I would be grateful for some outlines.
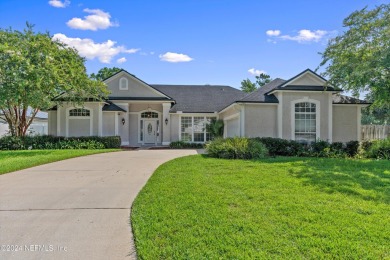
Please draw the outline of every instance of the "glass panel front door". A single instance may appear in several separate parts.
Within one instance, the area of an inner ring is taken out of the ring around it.
[[[143,130],[144,132],[144,143],[155,143],[156,141],[156,120],[144,120]]]

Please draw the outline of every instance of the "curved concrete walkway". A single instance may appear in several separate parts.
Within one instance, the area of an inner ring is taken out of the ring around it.
[[[0,259],[135,259],[135,253],[129,218],[131,205],[136,196],[154,171],[159,165],[174,158],[198,153],[196,150],[142,150],[138,151],[125,151],[87,156],[48,164],[0,176]]]

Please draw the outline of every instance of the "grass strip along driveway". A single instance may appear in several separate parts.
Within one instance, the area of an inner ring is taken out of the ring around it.
[[[12,151],[0,151],[0,175],[6,173],[23,169],[48,163],[62,160],[76,157],[88,155],[116,151],[120,151],[117,149],[109,149],[93,150],[74,149],[70,150],[34,150]]]
[[[159,167],[137,198],[132,209],[132,225],[139,259],[287,259],[313,258],[318,259],[390,259],[390,161],[352,160],[316,158],[273,158],[255,161],[213,159],[198,155],[173,160]]]

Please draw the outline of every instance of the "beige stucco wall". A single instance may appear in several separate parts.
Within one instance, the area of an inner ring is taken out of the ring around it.
[[[129,112],[134,112],[147,111],[149,107],[152,110],[160,112],[162,112],[163,108],[161,103],[150,103],[152,104],[144,103],[130,103],[129,106]]]
[[[170,128],[171,138],[171,142],[177,141],[179,140],[180,128],[180,116],[177,114],[171,114],[170,117]]]
[[[240,136],[240,117],[236,117],[230,120],[225,121],[226,127],[225,126],[226,131],[225,136],[227,137],[231,137]]]
[[[282,139],[292,139],[292,131],[295,131],[292,128],[292,124],[291,120],[295,120],[292,117],[292,111],[293,107],[292,102],[298,100],[302,100],[301,102],[305,102],[307,101],[301,99],[307,98],[309,103],[311,99],[316,100],[320,102],[320,134],[319,138],[322,140],[329,140],[329,104],[330,95],[325,92],[289,92],[283,91],[281,99],[279,93],[278,97],[279,101],[282,99]]]
[[[129,139],[129,144],[132,146],[138,146],[138,123],[139,125],[138,119],[138,115],[136,114],[129,114],[129,133],[128,131]]]
[[[103,136],[114,136],[115,134],[115,114],[118,112],[103,112]]]
[[[250,137],[277,137],[277,105],[255,105],[245,104],[245,136]]]
[[[338,105],[333,105],[333,142],[347,142],[353,140],[358,140],[358,107],[353,105],[346,105],[342,106]]]
[[[90,109],[91,113],[92,127],[92,133],[93,137],[98,135],[98,129],[99,125],[98,122],[99,112],[101,108],[101,104],[97,102],[87,102],[82,106],[85,108]],[[66,129],[68,109],[74,108],[75,106],[69,103],[65,103],[60,106],[58,106],[57,111],[57,117],[59,114],[60,120],[60,136],[66,136]],[[68,121],[70,121],[68,134],[70,136],[75,136],[81,133],[85,133],[86,123],[81,121],[84,121],[85,119],[72,119]],[[80,125],[76,122],[80,120]],[[89,133],[89,126],[88,131]]]
[[[57,134],[57,111],[48,111],[48,135],[51,135],[56,136]]]
[[[109,79],[106,83],[108,88],[111,93],[109,96],[122,97],[162,97],[163,95],[159,93],[145,84],[138,80],[133,77],[132,77],[125,73],[120,73],[120,76],[118,73],[118,76],[114,76],[112,80]],[[128,81],[128,90],[120,90],[119,87],[119,82],[122,77],[125,77]]]

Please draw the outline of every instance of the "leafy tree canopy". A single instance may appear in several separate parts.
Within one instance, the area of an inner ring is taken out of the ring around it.
[[[246,79],[241,82],[241,89],[243,92],[250,93],[254,91],[268,83],[272,81],[272,79],[269,75],[262,73],[260,75],[256,76],[256,80],[257,81],[253,82],[249,79]]]
[[[58,41],[52,39],[48,33],[34,33],[33,26],[27,23],[26,27],[23,32],[10,29],[0,29],[0,117],[8,123],[11,135],[20,136],[24,136],[38,111],[48,109],[55,104],[54,98],[62,94],[71,102],[81,104],[87,97],[99,100],[105,97],[108,93],[106,86],[102,82],[90,79],[86,73],[86,69],[84,65],[85,59],[79,56],[77,51]],[[32,112],[28,115],[29,108]]]
[[[329,83],[335,86],[339,86],[346,90],[351,91],[356,97],[360,92],[367,91],[370,99],[374,100],[373,107],[390,108],[390,4],[383,4],[371,10],[364,9],[354,12],[343,20],[343,24],[346,29],[342,34],[330,40],[325,50],[322,54],[322,61],[320,66],[327,66],[323,75],[329,78]]]
[[[97,80],[102,81],[113,75],[118,72],[121,71],[121,68],[113,67],[111,68],[105,67],[101,69],[96,73],[98,74],[93,73],[89,76],[93,79]]]

